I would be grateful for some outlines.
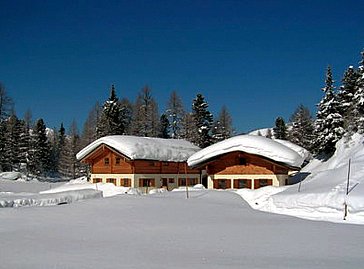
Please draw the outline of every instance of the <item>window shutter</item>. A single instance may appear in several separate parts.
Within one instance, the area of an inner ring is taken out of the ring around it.
[[[246,180],[247,182],[247,188],[251,189],[252,185],[252,180],[248,179]]]
[[[260,180],[259,179],[255,179],[254,182],[254,189],[259,189],[260,187]]]

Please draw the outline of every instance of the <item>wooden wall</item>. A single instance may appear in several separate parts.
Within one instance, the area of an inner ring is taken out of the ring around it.
[[[129,160],[123,156],[115,152],[104,146],[101,146],[84,161],[91,164],[91,172],[94,174],[186,174],[186,162],[182,163],[172,162],[150,161],[148,160]],[[199,174],[201,170],[195,169],[190,169],[187,165],[187,174]],[[108,158],[109,160],[108,164],[105,164],[105,158]],[[119,160],[119,164],[117,164],[117,157]]]
[[[233,152],[221,156],[207,165],[207,173],[211,175],[215,174],[220,175],[242,175],[247,174],[251,175],[278,174],[288,174],[288,168],[265,159],[255,155],[239,152]]]
[[[122,156],[118,155],[114,152],[107,148],[105,148],[102,152],[102,153],[95,156],[90,156],[87,161],[91,164],[91,172],[94,174],[112,174],[116,173],[121,174],[131,174],[133,171],[133,167],[132,163]],[[117,157],[118,158],[120,159],[120,163],[118,165],[116,162]],[[105,159],[108,158],[109,160],[108,164],[105,164]]]

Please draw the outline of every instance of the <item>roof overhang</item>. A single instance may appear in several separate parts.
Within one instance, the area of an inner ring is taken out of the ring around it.
[[[231,151],[233,152],[228,152],[223,154],[217,155],[211,158],[207,159],[200,163],[190,166],[189,167],[193,169],[195,168],[199,169],[219,159],[220,157],[228,155],[234,153],[238,152],[243,153],[249,155],[255,156],[259,158],[263,159],[275,165],[276,165],[293,170],[299,170],[302,168],[298,167],[292,166],[285,163],[279,162],[276,161],[271,159],[264,156],[259,155],[246,152],[242,151]]]
[[[97,147],[82,158],[80,160],[81,162],[85,162],[88,163],[87,159],[94,159],[98,157],[103,154],[106,148],[107,149],[124,158],[128,160],[131,160],[130,157],[129,157],[117,150],[110,146],[103,143],[104,144],[101,144]]]

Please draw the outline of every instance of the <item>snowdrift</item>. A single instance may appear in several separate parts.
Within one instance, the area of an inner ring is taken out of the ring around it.
[[[309,174],[307,178],[299,184],[277,188],[271,187],[266,187],[255,191],[245,190],[244,189],[236,191],[254,208],[265,211],[296,216],[309,219],[364,224],[364,137],[360,135],[356,134],[348,141],[344,138],[339,141],[336,146],[337,150],[331,158],[324,163],[316,159],[310,162],[301,172]],[[349,188],[350,192],[347,197],[346,193],[348,172],[349,158],[351,162],[350,183]],[[345,202],[348,207],[348,215],[345,221],[343,220]]]
[[[50,206],[64,204],[68,204],[76,201],[88,199],[93,199],[105,197],[109,197],[122,194],[141,195],[140,191],[134,188],[118,187],[111,183],[104,183],[92,184],[87,181],[86,177],[82,177],[63,184],[57,184],[34,181],[14,181],[13,177],[7,177],[7,180],[2,179],[1,186],[5,187],[5,188],[14,190],[15,191],[0,192],[0,207],[12,207],[35,206]],[[11,182],[11,186],[8,185],[6,181]],[[48,187],[49,189],[43,190]]]
[[[185,161],[193,154],[199,150],[199,148],[186,140],[178,139],[168,139],[145,137],[141,137],[117,135],[113,135],[100,138],[84,148],[76,156],[78,160],[81,160],[98,147],[104,144],[112,148],[133,160],[138,159],[169,161],[181,162]]]
[[[55,205],[68,204],[79,200],[101,198],[102,196],[102,192],[89,189],[84,190],[70,191],[62,192],[51,194],[41,194],[13,193],[0,193],[0,207],[12,207],[35,206],[51,206]]]

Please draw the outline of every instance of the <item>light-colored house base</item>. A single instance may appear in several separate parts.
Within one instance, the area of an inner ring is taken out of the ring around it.
[[[216,174],[214,175],[209,175],[207,181],[209,189],[238,189],[242,188],[257,189],[261,187],[269,185],[276,186],[285,186],[288,178],[288,175],[282,174],[281,175],[277,174],[269,174],[257,175],[255,174],[251,175],[247,174],[241,175],[220,175]]]
[[[186,177],[187,179],[187,185],[192,186],[200,183],[200,174],[161,174],[91,174],[90,182],[95,183],[112,183],[116,186],[122,186],[135,188],[139,188],[143,192],[158,188],[165,188],[169,191],[182,186],[186,186]]]

